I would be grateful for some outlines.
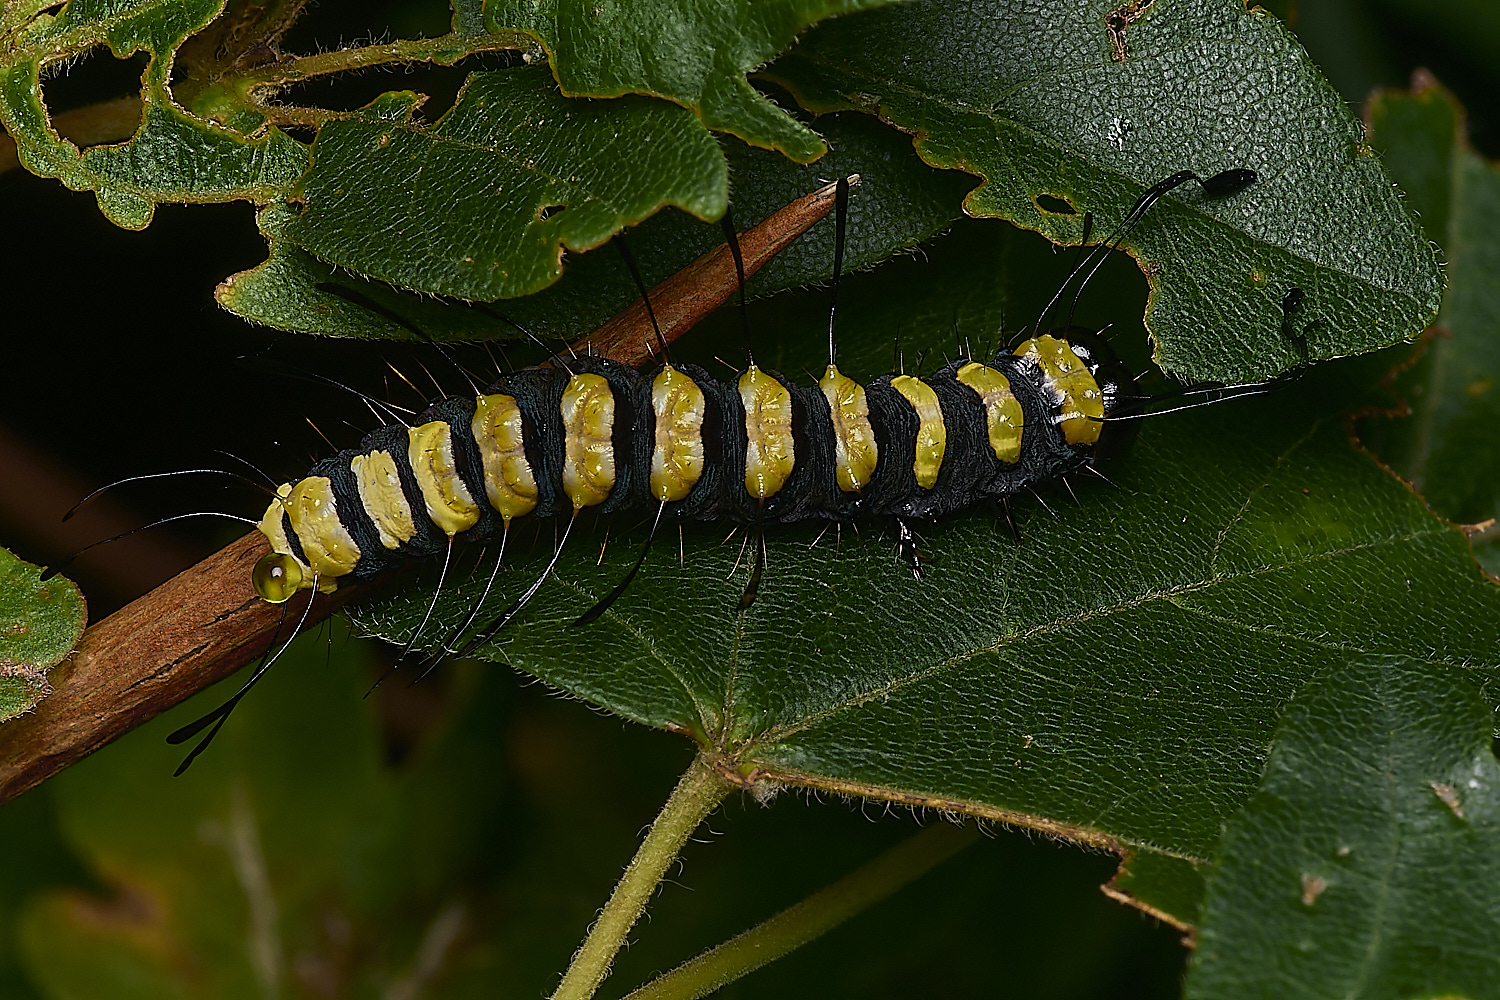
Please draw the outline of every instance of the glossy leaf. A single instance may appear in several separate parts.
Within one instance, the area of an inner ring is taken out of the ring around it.
[[[967,5],[960,14],[939,1],[901,6],[823,25],[768,71],[814,110],[862,106],[915,135],[918,151],[932,165],[972,171],[986,180],[965,202],[970,214],[1004,217],[1062,243],[1078,242],[1086,210],[1095,213],[1096,238],[1111,232],[1140,193],[1168,173],[1189,168],[1206,177],[1228,168],[1254,168],[1262,180],[1243,194],[1215,201],[1186,186],[1125,240],[1153,287],[1148,316],[1159,366],[1182,377],[1249,382],[1288,370],[1300,357],[1282,334],[1282,296],[1294,286],[1309,292],[1298,318],[1313,358],[1327,359],[1394,344],[1420,333],[1437,310],[1441,282],[1435,259],[1349,111],[1284,28],[1268,13],[1233,0],[1161,0],[1120,21],[1104,0],[1079,6],[996,3]],[[890,38],[921,38],[920,46],[891,46]]]
[[[1393,467],[1411,481],[1438,513],[1458,523],[1476,525],[1500,518],[1500,446],[1493,431],[1500,423],[1500,263],[1500,168],[1476,154],[1467,144],[1461,110],[1450,95],[1429,78],[1414,92],[1383,92],[1371,103],[1372,142],[1381,148],[1446,257],[1449,286],[1438,321],[1438,330],[1393,377],[1392,388],[1400,397],[1396,413],[1364,422],[1367,437]],[[1477,548],[1492,573],[1500,572],[1500,556],[1493,531]]]
[[[52,690],[47,681],[48,671],[69,655],[82,633],[86,618],[84,599],[75,584],[60,576],[41,582],[41,568],[25,562],[4,549],[0,549],[0,723],[29,711]]]
[[[827,149],[819,136],[751,87],[744,77],[789,45],[799,33],[824,17],[882,5],[891,0],[736,0],[732,2],[665,0],[619,5],[549,0],[545,3],[500,0],[486,5],[486,20],[492,30],[523,29],[541,38],[563,91],[570,96],[615,97],[631,93],[660,96],[694,110],[708,128],[728,132],[753,145],[775,149],[802,163],[818,159]]]
[[[1186,990],[1190,998],[1493,996],[1500,974],[1500,901],[1493,889],[1500,880],[1500,766],[1490,748],[1492,713],[1463,671],[1397,657],[1359,658],[1321,674],[1292,703],[1274,743],[1262,787],[1227,824],[1221,858],[1209,880],[1207,908]]]

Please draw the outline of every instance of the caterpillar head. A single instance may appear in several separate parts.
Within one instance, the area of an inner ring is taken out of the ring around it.
[[[313,589],[327,594],[337,588],[337,577],[348,574],[357,565],[360,554],[358,547],[338,519],[329,479],[311,475],[293,484],[283,484],[258,525],[271,547],[271,553],[260,560],[252,572],[252,583],[258,596],[271,603],[284,603],[300,590]]]
[[[1028,339],[1018,346],[1014,353],[1034,365],[1051,394],[1057,423],[1069,445],[1080,449],[1097,447],[1106,436],[1106,417],[1119,411],[1138,394],[1135,382],[1103,339],[1092,332],[1075,326]]]
[[[1067,441],[1073,446],[1087,445],[1099,458],[1108,458],[1123,449],[1138,428],[1136,421],[1117,421],[1108,419],[1138,409],[1143,399],[1135,379],[1102,336],[1078,326],[1055,332],[1055,337],[1084,370],[1075,374],[1069,385],[1077,387],[1078,396],[1097,400],[1097,405],[1090,404],[1082,436],[1088,440],[1075,440],[1070,436]],[[1069,426],[1064,422],[1065,435]]]
[[[302,588],[304,577],[302,565],[291,554],[274,552],[259,560],[252,572],[252,584],[258,596],[269,603],[278,604],[286,601]]]

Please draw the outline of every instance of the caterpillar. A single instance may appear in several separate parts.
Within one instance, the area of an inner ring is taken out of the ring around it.
[[[445,552],[444,575],[456,542],[500,539],[500,561],[513,521],[568,516],[551,563],[505,613],[469,637],[461,656],[489,639],[518,613],[551,572],[581,511],[607,515],[646,507],[652,530],[632,570],[576,624],[594,621],[629,587],[663,521],[708,520],[763,526],[812,519],[895,523],[899,551],[915,574],[923,572],[913,527],[985,502],[1003,506],[1013,496],[1092,466],[1114,434],[1146,411],[1135,380],[1100,336],[1070,324],[1064,327],[1034,334],[984,360],[960,356],[926,377],[896,371],[862,385],[837,369],[831,329],[828,367],[816,384],[802,385],[753,363],[731,381],[666,357],[648,371],[587,354],[505,374],[483,389],[433,402],[407,423],[388,424],[280,486],[257,525],[272,549],[251,573],[254,591],[267,602],[283,604],[302,591],[333,592],[343,581],[366,582],[410,562]],[[1044,312],[1044,319],[1078,274],[1085,285],[1101,260],[1165,193],[1193,180],[1211,197],[1228,196],[1255,182],[1255,172],[1241,168],[1202,178],[1189,170],[1174,174],[1142,193],[1114,235],[1085,255]],[[219,709],[168,737],[178,744],[213,726],[178,769],[179,775],[213,738],[233,707],[278,656],[279,650]],[[740,606],[753,602],[764,561],[762,546]],[[839,272],[847,188],[841,185],[834,290]],[[428,670],[468,631],[484,602],[482,598]],[[425,626],[425,619],[401,655],[405,658]]]
[[[863,386],[839,371],[833,357],[818,384],[805,387],[753,363],[733,381],[720,381],[699,367],[662,362],[648,373],[600,357],[578,357],[505,375],[476,395],[444,398],[419,413],[411,425],[379,427],[354,447],[317,462],[302,479],[282,485],[258,525],[273,550],[254,570],[254,589],[263,599],[279,604],[305,588],[331,593],[342,579],[365,582],[413,559],[435,555],[457,540],[484,540],[506,532],[515,518],[547,518],[591,508],[603,515],[655,504],[655,521],[693,519],[763,523],[891,518],[916,569],[910,525],[1011,496],[1089,465],[1107,440],[1111,424],[1141,401],[1134,379],[1097,334],[1070,327],[1035,335],[985,361],[960,356],[930,376],[887,374]],[[1237,168],[1203,180],[1189,170],[1172,175],[1141,196],[1121,227],[1127,229],[1168,190],[1194,179],[1212,196],[1224,196],[1254,183],[1254,171]]]

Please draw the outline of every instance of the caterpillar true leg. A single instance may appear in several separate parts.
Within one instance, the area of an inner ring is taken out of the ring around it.
[[[929,559],[918,549],[918,537],[907,519],[896,517],[898,556],[904,560],[916,579],[922,579],[925,573],[924,565]]]

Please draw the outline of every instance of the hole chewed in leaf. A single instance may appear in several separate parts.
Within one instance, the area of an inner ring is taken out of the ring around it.
[[[1035,196],[1034,202],[1039,210],[1046,213],[1060,215],[1078,215],[1077,209],[1064,197],[1043,193]]]
[[[1126,62],[1127,54],[1126,32],[1130,25],[1141,18],[1153,4],[1155,0],[1131,0],[1107,14],[1105,19],[1111,44],[1111,61],[1118,63]]]

